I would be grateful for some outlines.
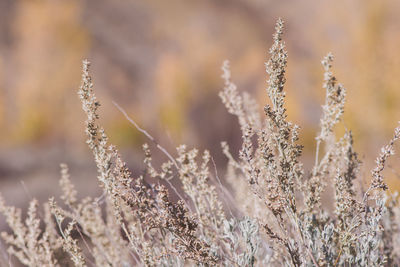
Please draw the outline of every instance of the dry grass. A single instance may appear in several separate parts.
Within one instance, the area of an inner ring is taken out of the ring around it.
[[[159,166],[153,166],[149,145],[143,145],[146,170],[141,176],[131,174],[116,148],[110,144],[104,129],[98,122],[99,116],[97,111],[100,105],[95,96],[89,70],[89,62],[83,61],[82,84],[78,93],[87,116],[86,125],[87,144],[92,152],[98,169],[98,179],[104,192],[99,198],[78,199],[76,190],[69,178],[68,167],[62,163],[60,185],[63,191],[61,198],[65,204],[60,205],[52,198],[44,206],[43,212],[39,212],[37,200],[31,200],[25,222],[19,209],[7,206],[1,197],[0,209],[12,231],[1,234],[8,247],[4,262],[12,262],[6,257],[14,257],[27,266],[182,266],[191,265],[208,266],[212,265],[225,266],[396,266],[400,264],[398,223],[400,212],[396,194],[389,197],[383,175],[386,161],[394,152],[394,142],[400,138],[400,128],[396,128],[393,138],[377,158],[370,185],[366,190],[355,186],[355,181],[364,178],[359,175],[360,161],[354,149],[351,131],[339,138],[334,135],[334,127],[339,124],[344,111],[345,89],[337,81],[331,70],[333,58],[329,53],[322,62],[325,72],[323,86],[326,90],[326,100],[322,108],[321,129],[316,138],[315,166],[310,170],[305,170],[300,160],[302,146],[298,143],[299,127],[288,121],[285,106],[285,70],[287,63],[287,53],[282,39],[283,22],[278,20],[266,69],[269,76],[267,90],[270,103],[264,107],[265,115],[260,117],[258,107],[248,94],[239,92],[231,79],[228,61],[223,64],[223,78],[226,84],[220,96],[228,111],[237,117],[242,131],[242,146],[238,156],[232,155],[227,144],[222,142],[222,150],[229,160],[225,180],[232,185],[234,192],[227,192],[220,182],[215,167],[209,164],[212,158],[208,151],[200,152],[182,145],[173,154],[167,151],[133,121],[134,126],[148,137],[168,160]],[[321,203],[321,195],[328,188],[334,188],[334,211],[327,210]],[[173,186],[173,179],[179,180],[182,188],[178,189]],[[180,199],[173,202],[167,187]],[[232,202],[224,208],[222,202],[226,198]],[[156,179],[158,183],[148,183],[149,177]]]

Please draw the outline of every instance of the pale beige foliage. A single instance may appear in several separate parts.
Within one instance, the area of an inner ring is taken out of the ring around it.
[[[154,164],[150,145],[143,145],[145,170],[139,175],[131,173],[115,146],[111,145],[105,130],[99,123],[99,103],[95,95],[88,60],[83,62],[82,84],[78,92],[86,116],[85,129],[89,148],[93,154],[98,173],[97,178],[103,191],[100,197],[78,199],[78,192],[71,181],[67,165],[62,163],[60,184],[62,205],[57,204],[53,197],[45,204],[43,216],[39,211],[37,200],[31,200],[25,221],[20,210],[6,205],[0,196],[0,210],[11,230],[2,234],[11,256],[26,266],[63,266],[71,263],[77,266],[328,266],[399,266],[399,221],[400,211],[397,194],[390,197],[385,192],[388,188],[384,180],[384,170],[390,156],[394,154],[395,143],[400,137],[400,127],[396,128],[393,138],[382,150],[376,161],[377,166],[372,171],[372,181],[365,193],[355,186],[361,177],[359,157],[353,146],[353,136],[349,130],[341,137],[335,137],[335,128],[340,122],[344,110],[345,90],[337,81],[331,70],[333,58],[329,53],[322,62],[324,69],[323,87],[326,91],[325,103],[322,107],[321,129],[316,138],[315,165],[307,171],[301,161],[302,147],[299,143],[300,127],[289,121],[285,105],[285,78],[288,56],[283,39],[283,21],[278,19],[266,69],[268,76],[266,92],[270,100],[264,109],[265,117],[260,116],[257,104],[248,94],[240,92],[232,81],[228,62],[224,62],[222,69],[225,85],[219,96],[229,112],[237,117],[242,135],[242,145],[237,155],[231,152],[227,143],[222,141],[222,151],[228,159],[225,181],[229,186],[224,187],[218,175],[219,167],[211,168],[212,156],[208,150],[202,151],[181,144],[173,154],[164,149],[150,134],[133,121],[121,107],[116,105],[129,121],[148,138],[167,160],[159,165]],[[324,206],[321,199],[327,188],[333,188],[333,211]]]

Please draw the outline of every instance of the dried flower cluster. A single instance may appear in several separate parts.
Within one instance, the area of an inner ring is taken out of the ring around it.
[[[232,186],[232,193],[223,187],[215,167],[212,173],[209,168],[212,157],[208,151],[200,152],[182,145],[171,154],[158,144],[151,136],[128,117],[135,127],[147,136],[167,159],[163,164],[154,167],[149,144],[143,146],[145,171],[140,176],[131,173],[115,147],[109,143],[106,133],[99,123],[98,109],[100,105],[94,94],[88,61],[83,62],[82,84],[78,93],[87,117],[85,129],[88,145],[93,154],[98,170],[98,180],[104,192],[100,197],[79,199],[75,188],[70,179],[67,165],[62,163],[60,185],[63,191],[60,206],[53,197],[44,206],[43,213],[39,211],[37,200],[31,200],[25,222],[19,209],[7,206],[0,196],[0,209],[12,231],[1,235],[8,247],[7,263],[17,259],[23,264],[29,266],[211,266],[400,266],[400,233],[398,225],[400,210],[397,193],[389,197],[383,174],[388,158],[393,155],[395,142],[400,138],[400,126],[396,129],[393,137],[378,156],[369,189],[356,188],[355,181],[361,179],[359,172],[361,162],[353,147],[352,132],[346,132],[343,137],[336,138],[334,128],[339,123],[344,112],[345,90],[337,81],[331,70],[333,58],[329,53],[322,62],[325,71],[323,87],[326,91],[326,101],[322,108],[321,130],[316,138],[315,163],[311,170],[305,170],[300,160],[303,148],[299,143],[299,127],[288,120],[285,105],[285,74],[288,56],[282,39],[283,21],[278,20],[266,69],[268,75],[267,92],[270,102],[264,107],[265,117],[260,116],[256,102],[246,93],[240,93],[232,81],[228,61],[223,64],[223,77],[225,84],[220,96],[228,111],[238,118],[242,134],[242,146],[237,157],[231,154],[227,143],[222,142],[222,149],[228,160],[225,181]],[[328,189],[333,191],[334,210],[325,208],[320,196]],[[171,193],[177,197],[178,201],[172,201]],[[223,199],[231,202],[223,206]]]

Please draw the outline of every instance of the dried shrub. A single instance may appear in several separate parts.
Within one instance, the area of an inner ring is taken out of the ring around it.
[[[305,170],[300,159],[303,147],[299,143],[299,127],[288,120],[285,107],[285,73],[288,57],[282,37],[284,21],[278,20],[266,69],[268,75],[267,92],[270,102],[264,109],[265,116],[261,117],[254,100],[247,93],[240,93],[232,81],[228,61],[223,64],[223,77],[225,84],[220,96],[228,111],[237,117],[242,134],[242,145],[238,157],[231,154],[227,143],[222,143],[222,150],[229,160],[225,179],[235,191],[230,194],[222,185],[217,174],[210,171],[210,152],[179,146],[175,153],[168,153],[153,137],[131,120],[121,107],[117,106],[136,128],[147,136],[168,160],[159,166],[153,166],[151,150],[147,144],[143,146],[146,171],[141,175],[132,175],[116,148],[110,144],[105,131],[99,123],[98,109],[100,105],[95,96],[88,61],[83,62],[82,84],[78,93],[87,117],[86,126],[87,143],[94,156],[98,171],[98,180],[104,192],[99,198],[78,199],[76,190],[69,178],[68,166],[61,164],[62,208],[52,197],[44,207],[44,216],[38,216],[38,202],[31,200],[26,220],[22,220],[21,210],[6,205],[0,197],[0,210],[11,229],[11,233],[1,233],[8,246],[8,253],[27,266],[64,266],[69,262],[77,266],[132,266],[136,265],[157,266],[215,265],[224,266],[396,266],[400,264],[400,234],[398,224],[400,210],[397,195],[388,196],[383,173],[388,158],[394,154],[394,144],[400,137],[400,126],[396,129],[393,137],[377,158],[370,185],[364,192],[355,186],[355,181],[362,178],[359,171],[361,163],[354,149],[352,133],[348,132],[339,138],[334,135],[334,127],[339,124],[344,111],[345,90],[332,73],[333,56],[329,53],[322,62],[325,72],[323,86],[326,90],[326,100],[322,108],[321,129],[316,138],[315,163],[311,170]],[[321,202],[321,196],[330,183],[334,191],[334,209],[330,212]],[[233,200],[224,210],[221,199],[229,197],[218,195],[217,185]],[[171,188],[179,200],[173,201],[166,186]],[[171,179],[179,179],[182,189],[175,188]],[[147,181],[149,177],[159,182],[153,183]]]

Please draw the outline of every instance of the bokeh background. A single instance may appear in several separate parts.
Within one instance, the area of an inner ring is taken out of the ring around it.
[[[321,60],[330,50],[335,55],[334,72],[348,90],[344,127],[353,130],[356,146],[364,163],[363,174],[369,178],[369,171],[380,148],[391,136],[400,116],[400,0],[319,0],[276,1],[268,0],[145,0],[0,0],[0,190],[8,202],[23,208],[32,196],[44,200],[58,193],[59,165],[62,161],[69,165],[73,181],[78,184],[81,196],[98,194],[95,165],[85,144],[84,117],[76,92],[80,84],[82,59],[87,58],[92,62],[92,71],[96,92],[101,103],[101,120],[113,143],[117,145],[134,173],[140,172],[142,168],[141,144],[147,141],[124,117],[111,102],[116,101],[143,127],[171,151],[180,143],[210,150],[222,172],[225,161],[220,150],[220,141],[227,140],[235,153],[240,145],[240,133],[235,118],[227,113],[217,94],[222,89],[221,66],[225,58],[231,61],[233,79],[241,90],[248,90],[262,106],[266,103],[265,63],[276,19],[281,16],[286,22],[285,40],[289,54],[287,77],[287,105],[290,120],[302,126],[301,141],[305,146],[304,162],[309,162],[315,148],[315,142],[324,95]],[[396,188],[399,183],[396,167],[396,156],[387,173],[389,184]]]

